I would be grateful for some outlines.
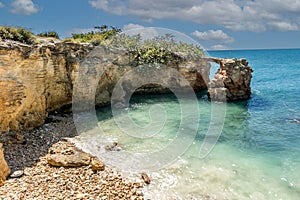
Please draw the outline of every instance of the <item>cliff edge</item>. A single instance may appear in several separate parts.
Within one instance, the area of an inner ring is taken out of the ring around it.
[[[5,40],[7,41],[0,41],[0,108],[1,112],[0,119],[0,133],[9,130],[19,130],[30,129],[42,125],[50,112],[61,108],[72,103],[73,86],[77,76],[78,76],[80,63],[87,57],[95,47],[93,44],[79,44],[54,40],[50,40],[41,44],[29,45],[13,41]],[[95,104],[101,106],[109,104],[113,88],[120,78],[128,71],[134,67],[134,61],[130,54],[117,55],[112,52],[106,55],[109,62],[101,78],[97,85],[95,96]],[[204,60],[192,61],[181,58],[181,61],[171,66],[177,70],[187,79],[191,86],[196,92],[207,88],[207,84],[209,80],[210,63]],[[165,92],[165,88],[152,90],[158,86],[147,85],[141,92],[151,91],[158,92]],[[133,77],[138,79],[143,77]]]

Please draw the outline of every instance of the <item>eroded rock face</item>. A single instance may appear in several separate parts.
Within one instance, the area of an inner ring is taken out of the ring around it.
[[[13,42],[0,42],[0,108],[1,112],[0,119],[0,132],[11,129],[15,130],[24,129],[30,129],[43,124],[45,119],[50,111],[58,109],[67,104],[70,104],[72,99],[72,83],[78,64],[77,57],[79,58],[87,53],[89,49],[87,46],[72,44],[66,44],[62,43],[37,46],[30,46]]]
[[[248,65],[247,59],[236,60],[238,59],[214,59],[213,57],[212,61],[220,64],[220,68],[213,78],[209,83],[208,94],[211,100],[216,101],[227,101],[246,100],[250,98],[251,94],[251,85],[250,87],[253,69]]]
[[[0,185],[1,187],[4,183],[4,182],[9,174],[10,174],[10,170],[4,158],[3,149],[2,150],[2,145],[0,142]]]
[[[99,57],[99,51],[94,52],[95,47],[88,44],[83,44],[65,43],[58,41],[49,42],[34,46],[30,46],[15,42],[9,41],[0,41],[0,108],[1,112],[0,119],[0,133],[7,130],[14,130],[31,129],[43,124],[50,111],[57,110],[66,105],[71,105],[75,81],[79,74],[88,75],[91,79],[78,85],[84,88],[80,97],[82,101],[90,100],[92,99],[99,107],[110,103],[112,92],[115,85],[126,72],[132,70],[132,59],[129,55],[118,52],[106,53],[100,65],[93,68],[79,69],[80,63],[89,56],[92,60],[94,56]],[[184,61],[173,67],[179,71],[189,82],[192,87],[197,91],[207,88],[208,77],[210,66],[208,62],[192,62]],[[157,86],[153,87],[150,85],[143,91],[156,92],[165,92],[164,87],[157,90]],[[98,72],[105,68],[103,75]],[[93,89],[90,85],[96,85]]]

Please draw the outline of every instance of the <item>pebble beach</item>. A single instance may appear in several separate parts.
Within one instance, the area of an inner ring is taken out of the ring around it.
[[[77,134],[71,114],[64,114],[61,116],[50,116],[44,125],[31,131],[15,132],[7,132],[0,135],[0,140],[3,144],[5,157],[11,170],[11,175],[2,187],[0,187],[0,199],[6,200],[13,199],[91,199],[144,199],[142,189],[145,184],[138,174],[136,177],[127,177],[121,172],[106,166],[104,171],[93,171],[90,166],[72,167],[55,167],[50,165],[47,161],[47,155],[49,155],[49,149],[58,148],[62,144],[73,145],[66,140],[75,137]]]

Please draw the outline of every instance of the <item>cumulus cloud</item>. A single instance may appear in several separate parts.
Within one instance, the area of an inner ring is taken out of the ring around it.
[[[38,12],[39,10],[38,6],[31,1],[33,0],[14,0],[11,5],[12,5],[12,7],[11,11],[13,14],[30,15]]]
[[[208,41],[224,43],[230,43],[234,42],[234,39],[225,33],[221,30],[208,30],[210,31],[202,32],[196,31],[191,34],[193,35],[199,39],[199,40],[204,41]]]
[[[230,30],[247,31],[253,31],[258,32],[277,29],[281,31],[300,30],[299,25],[300,27],[300,0],[254,0],[250,1],[244,0],[212,0],[208,1],[202,0],[154,0],[150,1],[130,0],[90,0],[89,2],[94,8],[99,9],[118,15],[127,15],[136,16],[140,19],[149,21],[157,19],[177,19],[190,21],[205,25],[213,25],[222,26]]]
[[[1,1],[0,3],[0,8],[6,7],[5,6]]]

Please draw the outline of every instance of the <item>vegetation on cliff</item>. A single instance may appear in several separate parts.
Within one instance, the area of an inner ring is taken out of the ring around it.
[[[35,37],[33,33],[28,30],[27,30],[23,28],[16,28],[4,26],[0,26],[0,39],[3,39],[16,41],[27,44],[33,44],[35,40]]]
[[[111,26],[104,25],[100,26],[95,26],[93,31],[85,33],[76,33],[72,34],[72,38],[67,38],[63,40],[63,42],[84,43],[90,43],[96,46],[101,44],[102,45],[124,49],[130,53],[134,60],[136,65],[146,64],[150,63],[157,64],[161,64],[178,63],[183,58],[190,60],[195,60],[204,56],[203,50],[201,47],[191,44],[184,43],[180,41],[176,41],[174,36],[171,34],[166,34],[162,36],[157,36],[150,39],[143,40],[139,34],[131,36],[121,33],[121,29]],[[37,38],[43,37],[60,39],[58,33],[54,31],[45,32],[35,35],[31,32],[23,28],[4,27],[0,27],[0,39],[11,40],[27,44],[33,44],[38,43]]]
[[[205,56],[202,47],[191,44],[184,43],[180,41],[176,41],[174,36],[171,34],[166,34],[162,36],[157,36],[150,39],[143,40],[139,34],[133,36],[129,36],[124,34],[118,34],[112,39],[114,40],[109,41],[109,45],[119,48],[127,49],[133,57],[137,65],[152,63],[155,64],[162,64],[175,63],[179,62],[183,58],[191,60],[195,60]]]
[[[37,35],[37,36],[42,37],[43,37],[50,38],[48,37],[52,38],[50,37],[54,38],[59,39],[59,36],[57,32],[53,31],[47,31],[49,32],[45,32],[38,34]]]
[[[107,25],[104,25],[100,26],[95,26],[93,31],[91,31],[87,33],[72,34],[72,38],[74,42],[92,43],[98,45],[104,41],[121,32],[121,31],[122,30],[112,26],[110,27],[107,26]],[[71,39],[66,39],[69,40]]]

